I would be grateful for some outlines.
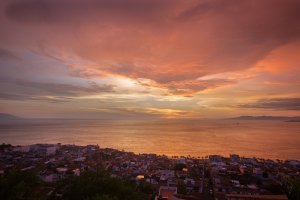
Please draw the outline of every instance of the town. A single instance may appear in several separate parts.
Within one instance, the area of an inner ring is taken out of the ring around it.
[[[37,144],[25,146],[14,146],[6,144],[2,144],[0,150],[0,178],[4,178],[13,171],[28,172],[34,173],[44,184],[38,191],[43,194],[46,199],[51,197],[57,199],[63,199],[63,189],[56,188],[58,183],[70,177],[76,177],[81,176],[84,172],[96,173],[101,169],[108,173],[112,179],[121,179],[133,183],[137,186],[144,184],[145,186],[143,192],[146,193],[147,199],[164,200],[199,200],[203,199],[212,200],[241,200],[245,199],[258,200],[268,199],[272,200],[299,199],[300,162],[296,160],[275,160],[256,158],[247,158],[233,154],[228,157],[224,157],[219,155],[212,155],[204,157],[178,156],[168,157],[164,155],[146,154],[138,154],[107,148],[101,148],[97,145],[77,146],[79,145],[65,145],[60,144]]]

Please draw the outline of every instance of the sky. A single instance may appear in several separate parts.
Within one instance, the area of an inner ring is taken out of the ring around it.
[[[0,0],[0,112],[31,118],[87,118],[108,119],[217,118],[252,115],[296,116],[300,114],[300,0],[294,0],[157,0],[4,0]]]

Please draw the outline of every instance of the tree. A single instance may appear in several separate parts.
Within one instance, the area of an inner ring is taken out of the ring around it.
[[[180,194],[185,194],[183,195],[187,194],[186,186],[185,185],[183,181],[181,179],[178,183],[177,192]]]
[[[291,191],[289,197],[289,199],[294,200],[299,200],[300,198],[300,181],[298,180],[292,180],[291,184],[292,188],[291,186]]]
[[[174,170],[177,171],[182,171],[182,169],[186,167],[186,165],[182,163],[177,163],[176,165],[175,163]]]
[[[103,172],[94,173],[88,172],[84,172],[78,177],[73,177],[66,181],[65,182],[66,186],[63,190],[63,199],[70,199],[74,200],[85,199],[99,200],[97,199],[106,200],[139,200],[146,199],[144,194],[138,192],[134,190],[134,185],[130,183],[120,179],[115,178],[111,178],[107,173]]]
[[[24,198],[29,199],[34,199],[39,198],[34,196],[34,192],[37,188],[39,186],[40,182],[37,176],[34,174],[30,172],[13,171],[0,178],[0,195],[1,199],[8,199],[6,200],[15,199],[20,199]]]

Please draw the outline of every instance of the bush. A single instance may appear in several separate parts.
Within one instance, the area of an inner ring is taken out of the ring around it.
[[[38,177],[34,174],[30,172],[13,171],[0,178],[0,195],[1,199],[8,199],[6,200],[15,199],[35,199],[38,198],[34,196],[36,190],[40,183]]]
[[[146,199],[144,195],[135,191],[133,186],[136,186],[117,178],[112,178],[104,172],[97,173],[85,172],[81,176],[77,177],[73,177],[67,180],[67,186],[63,192],[63,199],[70,199],[75,200],[80,199],[103,200],[139,200]]]

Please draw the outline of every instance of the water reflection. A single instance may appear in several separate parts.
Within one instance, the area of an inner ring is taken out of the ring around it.
[[[171,155],[180,155],[203,156],[211,154],[217,154],[228,155],[231,153],[235,153],[246,156],[255,156],[267,158],[294,159],[300,159],[300,123],[284,122],[280,121],[249,121],[217,120],[195,121],[122,121],[70,120],[50,121],[41,120],[37,121],[30,121],[8,122],[0,124],[0,130],[1,142],[23,145],[37,143],[55,143],[80,144],[84,145],[89,144],[98,144],[102,147],[108,147],[127,150],[139,153],[153,153]]]

